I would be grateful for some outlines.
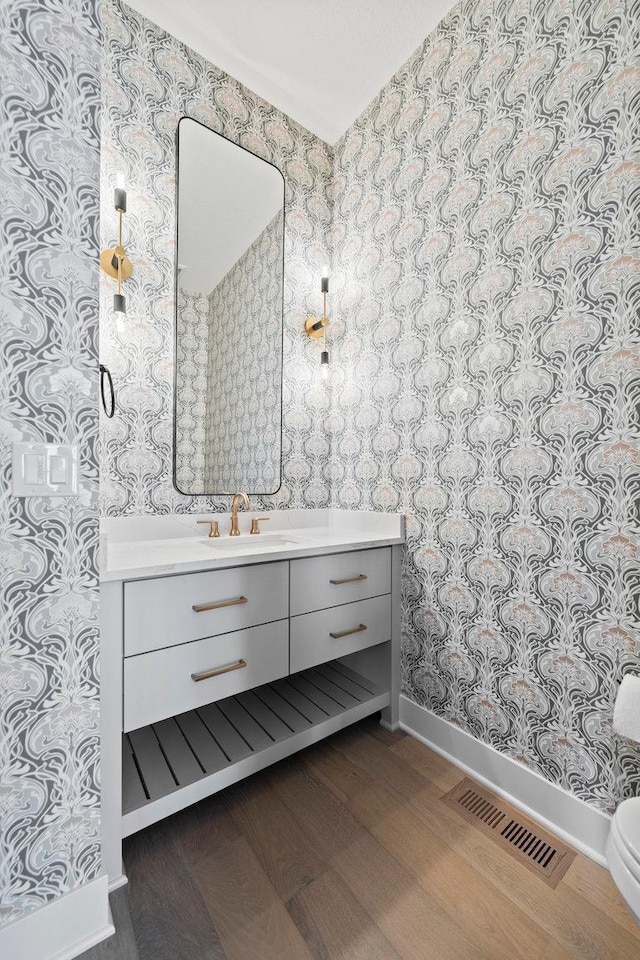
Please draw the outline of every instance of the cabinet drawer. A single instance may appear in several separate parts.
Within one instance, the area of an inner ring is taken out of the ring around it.
[[[131,657],[124,659],[124,731],[132,730],[274,680],[287,674],[289,649],[288,620],[276,622]],[[191,676],[210,673],[217,674],[197,681]]]
[[[163,648],[288,617],[288,563],[282,562],[242,567],[129,583],[125,585],[125,626],[124,647],[125,657]]]
[[[391,588],[391,560],[390,547],[320,557],[295,560],[291,561],[291,614],[296,615],[354,601],[389,593]]]
[[[382,596],[291,618],[290,634],[290,672],[295,673],[314,665],[346,655],[391,639],[391,596]]]

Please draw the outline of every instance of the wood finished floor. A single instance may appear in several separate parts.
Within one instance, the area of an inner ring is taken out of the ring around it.
[[[124,853],[129,885],[111,897],[118,934],[82,956],[84,960],[435,960],[639,960],[640,930],[627,912],[607,871],[579,854],[555,891],[439,800],[463,776],[459,770],[409,736],[387,733],[370,719],[126,840]]]

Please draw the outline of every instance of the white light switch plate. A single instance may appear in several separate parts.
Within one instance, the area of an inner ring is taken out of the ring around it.
[[[14,496],[74,496],[78,494],[78,445],[64,445],[20,442],[13,444],[12,471],[12,490]]]

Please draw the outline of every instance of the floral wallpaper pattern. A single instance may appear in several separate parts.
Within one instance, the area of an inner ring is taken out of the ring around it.
[[[407,511],[409,538],[404,574],[403,683],[406,695],[594,805],[611,811],[623,793],[640,793],[640,752],[611,731],[613,697],[625,670],[640,672],[638,503],[640,491],[639,381],[640,249],[640,2],[633,0],[463,0],[396,75],[336,146],[335,217],[332,236],[336,290],[332,400],[332,502],[339,507]]]
[[[318,352],[303,332],[305,316],[318,310],[320,265],[327,260],[327,238],[330,220],[331,149],[311,133],[118,0],[105,0],[103,7],[104,50],[103,67],[102,186],[101,234],[103,246],[113,242],[117,224],[110,200],[118,172],[124,172],[128,191],[125,238],[135,272],[126,285],[128,312],[124,320],[115,320],[111,307],[113,287],[107,278],[102,279],[101,320],[101,360],[113,371],[119,414],[112,420],[103,419],[101,437],[101,496],[104,515],[212,511],[229,509],[229,497],[194,497],[178,494],[173,485],[173,383],[175,220],[175,136],[179,118],[189,115],[276,165],[285,177],[285,225],[283,435],[283,484],[276,496],[254,499],[255,508],[325,506],[330,496],[325,468],[330,448],[325,422],[330,392],[317,376]]]
[[[70,0],[44,4],[39,0],[0,0],[0,195],[2,202],[0,233],[2,280],[0,298],[0,745],[0,924],[11,922],[97,876],[100,866],[100,835],[97,539],[98,535],[98,413],[97,340],[100,34],[99,5],[91,0]],[[80,495],[72,498],[14,497],[11,491],[11,445],[20,440],[80,445]]]
[[[176,341],[176,429],[175,433],[176,481],[179,490],[204,491],[206,455],[207,374],[209,350],[210,307],[208,295],[201,293],[194,293],[179,287],[176,317],[177,332]]]
[[[201,495],[206,491],[275,491],[280,486],[281,450],[281,412],[283,217],[281,212],[271,221],[209,295],[178,289],[176,364],[176,486],[185,493]]]
[[[210,490],[245,491],[276,491],[280,485],[281,453],[282,277],[283,218],[281,213],[275,217],[216,287],[210,297],[210,327],[207,395],[206,488]]]

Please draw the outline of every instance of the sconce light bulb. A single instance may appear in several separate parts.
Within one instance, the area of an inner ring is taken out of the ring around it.
[[[321,375],[324,380],[328,379],[329,371],[329,355],[327,350],[323,350],[321,354]]]
[[[116,179],[116,186],[118,189],[125,190],[125,176],[123,171],[118,171]]]

